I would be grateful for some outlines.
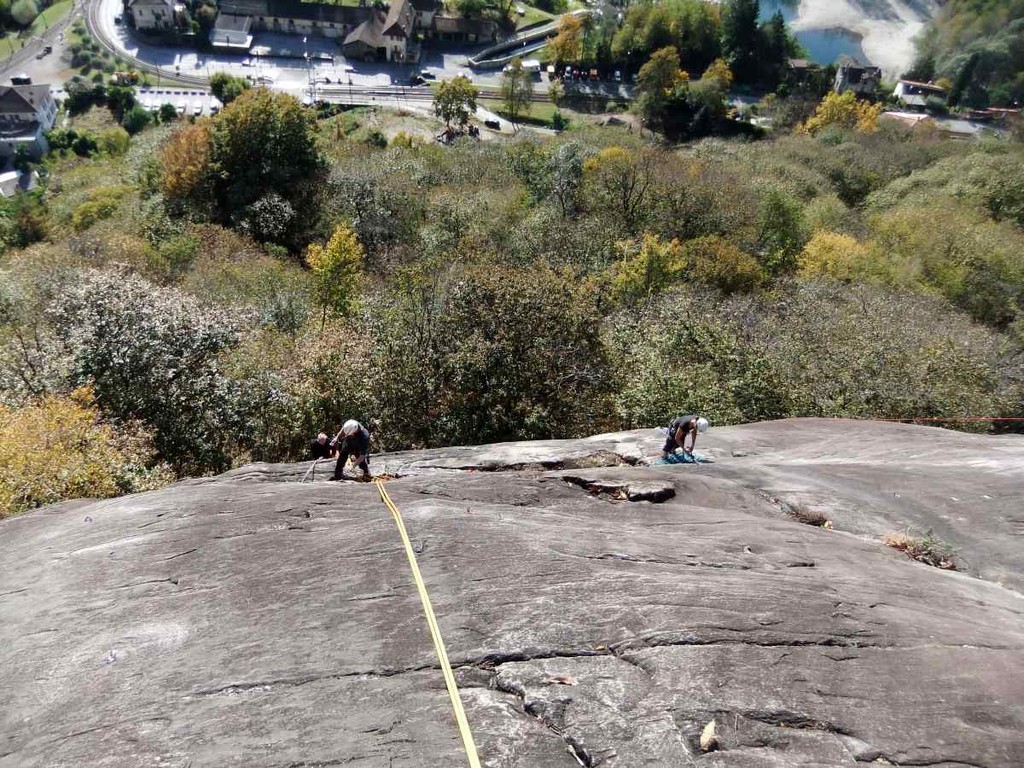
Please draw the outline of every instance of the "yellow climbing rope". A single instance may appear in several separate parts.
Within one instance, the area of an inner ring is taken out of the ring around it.
[[[400,512],[388,494],[381,479],[376,477],[374,481],[379,491],[382,500],[392,514],[400,534],[421,600],[424,612],[440,664],[468,760],[471,768],[481,768],[472,734],[461,701],[458,689],[431,603],[416,560],[414,551],[403,522]]]

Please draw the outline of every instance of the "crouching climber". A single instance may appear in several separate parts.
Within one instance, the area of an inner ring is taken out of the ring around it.
[[[370,432],[357,421],[351,419],[345,422],[340,433],[340,443],[336,437],[332,444],[338,450],[338,458],[333,477],[330,479],[337,481],[345,478],[344,467],[351,456],[353,463],[361,469],[363,473],[362,480],[370,480],[371,476],[368,463]]]
[[[328,441],[328,437],[325,433],[321,432],[314,439],[310,441],[310,449],[313,460],[317,460],[333,458],[335,454],[335,450],[332,443]]]
[[[667,459],[677,450],[681,448],[684,454],[692,455],[696,442],[698,433],[703,433],[709,428],[708,419],[691,414],[678,416],[669,424],[668,431],[663,449],[663,458]],[[687,436],[691,437],[689,449],[686,445]]]

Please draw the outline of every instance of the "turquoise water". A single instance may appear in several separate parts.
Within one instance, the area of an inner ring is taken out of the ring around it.
[[[858,38],[842,30],[820,29],[797,32],[795,37],[807,51],[811,60],[823,65],[834,63],[836,59],[843,55],[849,56],[865,64],[870,63],[863,51]],[[796,15],[798,0],[761,0],[760,4],[762,20],[768,20],[777,10],[781,10],[788,24]]]

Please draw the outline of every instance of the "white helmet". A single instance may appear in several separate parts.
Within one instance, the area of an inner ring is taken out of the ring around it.
[[[356,434],[360,428],[358,421],[350,419],[343,424],[342,433],[347,436],[350,436]]]
[[[706,431],[709,426],[709,422],[706,418],[700,417],[697,421],[697,428],[698,432],[702,433]]]

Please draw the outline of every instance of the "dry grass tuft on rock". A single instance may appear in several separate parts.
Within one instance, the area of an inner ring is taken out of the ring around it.
[[[951,544],[935,538],[930,531],[921,538],[913,537],[907,532],[890,534],[883,537],[883,542],[888,546],[903,552],[913,559],[931,566],[947,570],[957,570],[955,559],[955,552]]]
[[[828,530],[832,530],[832,521],[823,513],[817,510],[813,510],[801,505],[793,505],[791,504],[786,506],[786,514],[792,519],[803,524],[821,528]]]

